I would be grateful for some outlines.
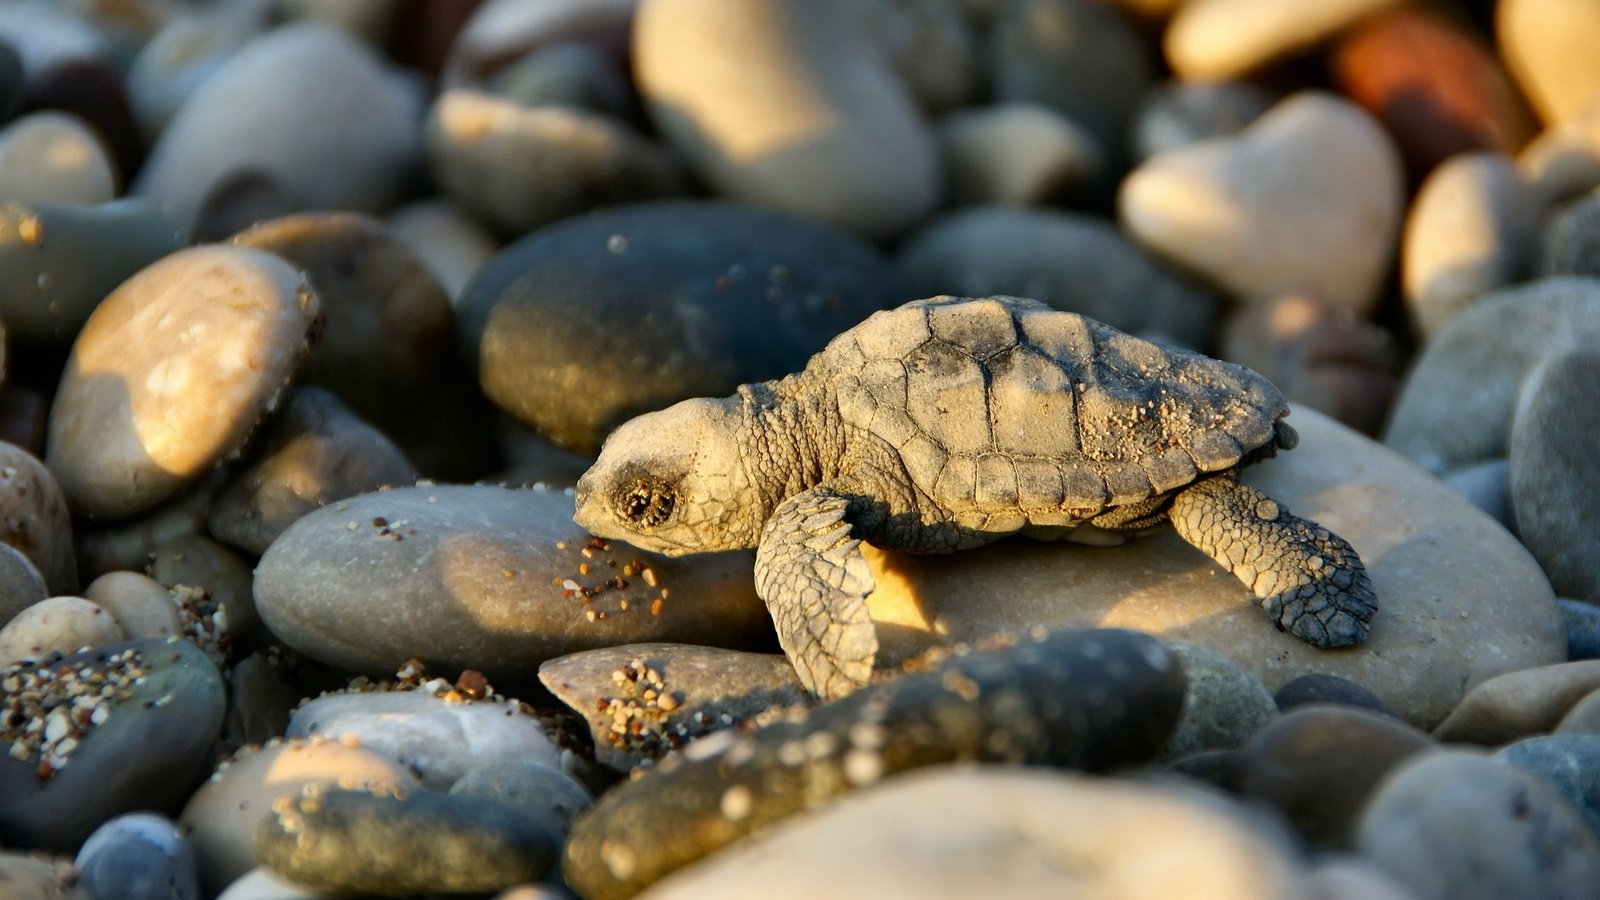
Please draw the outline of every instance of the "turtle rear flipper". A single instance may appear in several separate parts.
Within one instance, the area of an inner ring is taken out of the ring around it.
[[[757,591],[769,608],[781,644],[806,688],[824,699],[846,695],[868,682],[879,642],[865,600],[876,586],[847,519],[849,500],[824,485],[801,492],[782,502],[765,525],[756,556],[755,577]]]
[[[1314,522],[1294,516],[1263,493],[1242,484],[1232,474],[1204,479],[1174,496],[1169,518],[1180,536],[1234,574],[1254,592],[1271,618],[1282,628],[1318,648],[1352,647],[1364,640],[1378,601],[1360,557],[1345,540]]]

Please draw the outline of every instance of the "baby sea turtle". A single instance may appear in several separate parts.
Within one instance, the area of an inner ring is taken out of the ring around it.
[[[773,382],[741,386],[733,398],[689,400],[627,422],[615,431],[577,487],[576,522],[595,534],[670,555],[756,546],[755,582],[803,684],[821,696],[841,696],[867,681],[878,645],[865,600],[875,587],[858,542],[911,552],[940,553],[976,547],[1020,531],[1043,538],[1083,527],[1135,532],[1169,519],[1180,536],[1238,576],[1279,627],[1320,648],[1353,646],[1366,636],[1377,602],[1363,564],[1348,542],[1237,481],[1238,469],[1296,445],[1285,398],[1265,377],[1247,368],[1135,338],[1093,320],[1025,299],[937,297],[878,313],[832,340],[802,371]]]

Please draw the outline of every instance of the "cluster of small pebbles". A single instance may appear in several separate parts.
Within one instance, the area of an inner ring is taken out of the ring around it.
[[[1058,895],[1369,898],[1600,897],[1600,255],[1600,0],[234,0],[0,1],[0,895],[91,900],[369,896]],[[1381,608],[1361,647],[1319,651],[1271,628],[1239,583],[1166,529],[1110,547],[1014,540],[944,557],[866,548],[880,668],[860,693],[824,704],[803,691],[753,584],[753,551],[674,557],[591,536],[573,523],[575,481],[616,426],[642,412],[784,375],[872,312],[935,294],[1024,296],[1261,370],[1291,398],[1299,448],[1246,470],[1242,480],[1347,538],[1364,559]]]

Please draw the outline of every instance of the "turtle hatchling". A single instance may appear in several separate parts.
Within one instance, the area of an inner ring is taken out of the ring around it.
[[[1296,445],[1285,398],[1269,380],[1250,369],[1133,337],[1093,320],[1022,298],[936,297],[878,313],[832,340],[802,371],[772,382],[741,386],[732,398],[691,400],[627,421],[614,432],[577,488],[575,521],[593,534],[671,555],[756,546],[755,585],[772,615],[781,644],[806,687],[821,696],[842,696],[868,681],[878,644],[865,600],[875,587],[858,542],[901,551],[940,553],[973,548],[1021,531],[1037,537],[1061,536],[1081,527],[1132,532],[1170,521],[1180,536],[1242,580],[1278,627],[1319,648],[1347,647],[1364,640],[1377,600],[1362,562],[1347,541],[1237,481],[1238,470]]]

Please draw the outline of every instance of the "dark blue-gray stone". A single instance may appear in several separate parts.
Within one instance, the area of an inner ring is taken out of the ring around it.
[[[93,900],[197,900],[201,896],[193,850],[176,825],[164,816],[141,812],[122,815],[104,822],[85,842],[73,861],[80,875],[79,887]]]
[[[296,883],[336,894],[491,893],[523,882],[539,880],[552,870],[559,854],[560,836],[516,811],[469,797],[420,791],[399,798],[343,789],[304,794],[262,821],[252,836],[257,860]]]
[[[1164,746],[1181,711],[1186,681],[1179,658],[1151,636],[1117,629],[1084,629],[1021,640],[1013,646],[952,657],[936,668],[869,685],[848,697],[818,706],[803,716],[761,727],[742,738],[724,737],[716,747],[691,747],[642,776],[613,788],[573,827],[562,870],[570,886],[590,900],[630,896],[671,872],[709,854],[737,838],[840,795],[920,767],[956,761],[1046,765],[1093,770],[1148,760]]]
[[[1390,716],[1395,715],[1377,696],[1363,686],[1340,676],[1323,673],[1309,673],[1295,678],[1281,685],[1273,697],[1280,711],[1285,712],[1300,706],[1319,703],[1353,706]]]
[[[1541,776],[1577,807],[1600,839],[1600,734],[1557,734],[1528,738],[1514,743],[1500,750],[1497,755],[1508,763]]]
[[[513,243],[486,262],[463,290],[457,313],[459,338],[486,394],[498,405],[561,446],[592,454],[610,430],[627,418],[694,396],[731,394],[739,384],[775,378],[799,369],[834,336],[876,311],[911,299],[895,287],[894,277],[875,248],[837,229],[751,207],[710,201],[669,201],[626,206],[559,222]]]
[[[1600,658],[1600,607],[1590,603],[1562,598],[1558,598],[1557,602],[1561,612],[1567,635],[1567,661],[1574,661]]]

